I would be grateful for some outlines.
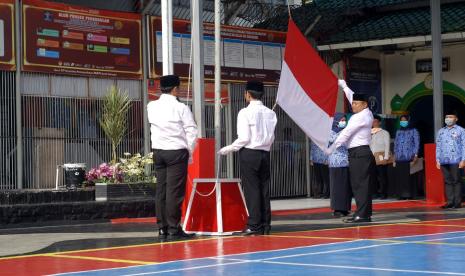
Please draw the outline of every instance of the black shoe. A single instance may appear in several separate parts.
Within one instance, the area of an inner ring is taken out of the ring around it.
[[[387,195],[382,195],[378,198],[383,200],[386,199],[387,199]]]
[[[257,235],[262,235],[264,234],[264,230],[262,229],[255,230],[251,229],[247,229],[242,232],[243,237],[244,236]]]
[[[343,211],[335,210],[332,215],[337,218],[344,217],[348,216],[350,213],[349,211]]]
[[[189,234],[183,231],[184,230],[179,230],[179,231],[172,233],[168,233],[167,239],[187,239],[195,237],[195,234]]]
[[[158,233],[160,238],[166,238],[168,234],[167,228],[165,227],[161,228],[159,228]]]
[[[344,223],[360,223],[371,222],[371,218],[370,217],[366,218],[362,218],[358,216],[350,218],[348,218],[343,220]]]
[[[458,209],[462,208],[462,205],[460,204],[456,205],[454,205],[454,209]]]
[[[451,209],[455,206],[452,204],[446,204],[442,206],[439,208],[446,209]]]
[[[269,225],[267,225],[263,227],[263,234],[266,235],[270,235],[271,230],[271,226]]]

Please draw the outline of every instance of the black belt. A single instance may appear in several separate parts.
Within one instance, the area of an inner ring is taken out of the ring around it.
[[[368,148],[369,150],[369,146],[367,145],[361,145],[363,146],[359,146],[351,148],[348,149],[348,153],[351,153],[356,152],[362,150],[366,150]]]

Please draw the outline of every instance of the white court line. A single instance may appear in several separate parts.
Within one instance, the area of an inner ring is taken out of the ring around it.
[[[382,271],[394,272],[415,273],[429,274],[452,275],[465,275],[465,273],[450,272],[438,271],[433,271],[411,270],[404,270],[400,269],[382,268],[365,267],[351,266],[330,265],[318,264],[312,264],[290,263],[284,262],[268,261],[264,261],[263,263],[277,264],[286,265],[298,266],[317,267],[333,268],[350,269],[359,270]]]
[[[241,261],[239,262],[235,262],[220,264],[216,264],[200,266],[195,267],[183,268],[167,270],[161,270],[157,271],[140,273],[134,274],[123,274],[121,275],[128,276],[149,275],[155,274],[168,273],[181,271],[185,271],[201,269],[206,268],[223,266],[232,265],[238,264],[249,263],[249,261]]]
[[[272,252],[276,252],[287,251],[297,249],[309,248],[350,243],[362,241],[370,241],[370,239],[359,239],[355,240],[352,240],[340,242],[329,243],[306,246],[293,247],[284,249],[266,250],[252,252],[248,252],[208,257],[206,257],[212,259],[237,260],[241,259],[230,259],[224,257],[234,256],[238,256],[256,254]],[[54,274],[47,275],[49,276],[70,275],[89,272],[93,272],[106,271],[126,269],[135,268],[148,265],[138,265],[134,266],[104,269],[86,270],[73,272]],[[401,236],[389,238],[390,239],[410,238],[415,237],[424,237],[438,235],[450,234],[465,233],[465,231],[454,231],[441,233],[423,234]],[[200,258],[195,258],[180,260],[169,261],[156,264],[149,266],[157,266],[171,263],[180,262],[185,262],[205,259],[205,257]],[[249,262],[260,262],[260,261],[273,259],[278,257],[273,258],[253,260],[243,260],[242,263]],[[378,246],[384,245],[399,244],[403,243],[404,244],[409,242],[398,241],[400,243],[393,243],[377,245]],[[457,236],[459,237],[447,238],[444,239],[452,239],[461,237],[465,236]],[[284,258],[288,256],[283,256],[279,258]],[[345,249],[346,251],[353,248],[348,248],[350,249]],[[429,240],[434,241],[439,239]],[[370,246],[374,248],[374,245]],[[234,263],[239,264],[240,262]],[[189,268],[183,268],[186,269],[191,269]]]

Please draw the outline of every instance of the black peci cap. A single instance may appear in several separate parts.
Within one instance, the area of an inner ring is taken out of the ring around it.
[[[353,95],[353,101],[363,101],[367,102],[368,100],[368,96],[366,94],[362,93],[356,93],[354,94]]]
[[[166,75],[161,77],[160,78],[160,87],[163,88],[175,87],[180,85],[180,80],[178,76],[174,75]]]
[[[256,81],[248,81],[246,86],[246,90],[250,91],[249,90],[263,93],[264,91],[264,86],[262,82]]]

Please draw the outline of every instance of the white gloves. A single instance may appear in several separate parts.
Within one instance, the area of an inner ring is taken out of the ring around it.
[[[226,146],[222,148],[218,151],[218,154],[222,155],[226,155],[230,153],[231,152],[233,152],[233,148],[230,144],[229,146]]]
[[[339,87],[342,89],[344,89],[348,87],[346,81],[342,79],[339,79],[338,82]]]

